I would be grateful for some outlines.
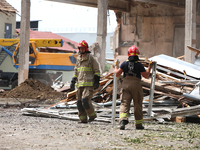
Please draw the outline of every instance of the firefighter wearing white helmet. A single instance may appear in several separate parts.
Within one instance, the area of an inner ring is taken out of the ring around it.
[[[79,51],[79,55],[77,58],[77,60],[74,71],[75,71],[74,76],[72,79],[70,86],[70,87],[73,91],[75,88],[75,83],[77,82],[76,87],[77,85],[77,102],[78,114],[79,118],[82,123],[87,123],[89,117],[89,121],[93,121],[97,116],[93,106],[91,102],[91,97],[92,99],[94,89],[97,89],[99,86],[100,74],[99,65],[95,58],[91,55],[89,50],[88,49],[88,44],[85,40],[81,40],[78,45]]]
[[[152,66],[149,66],[147,70],[146,71],[144,67],[139,61],[139,51],[137,47],[133,45],[128,50],[128,60],[123,62],[120,66],[119,70],[118,68],[117,70],[117,66],[115,66],[115,73],[117,77],[121,75],[123,71],[123,77],[122,88],[120,94],[120,99],[121,101],[119,119],[120,117],[120,129],[123,130],[125,129],[125,125],[127,125],[129,121],[128,120],[130,108],[130,105],[133,98],[134,105],[134,109],[135,123],[136,129],[144,129],[144,126],[142,125],[143,119],[142,103],[143,99],[143,91],[141,83],[141,76],[145,77],[143,78],[147,78],[149,77]]]

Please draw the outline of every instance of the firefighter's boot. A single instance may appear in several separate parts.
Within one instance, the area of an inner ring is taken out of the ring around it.
[[[145,127],[141,124],[137,124],[136,127],[137,130],[143,130],[144,128]]]
[[[90,122],[94,121],[96,117],[94,118],[89,118],[89,122]]]
[[[122,120],[120,124],[120,130],[125,130],[125,125],[129,123],[128,122],[127,120]]]

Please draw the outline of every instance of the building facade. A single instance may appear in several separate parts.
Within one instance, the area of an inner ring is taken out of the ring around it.
[[[15,37],[16,21],[16,14],[17,10],[4,0],[1,0],[0,3],[0,21],[1,19],[0,24],[0,38],[11,38]]]

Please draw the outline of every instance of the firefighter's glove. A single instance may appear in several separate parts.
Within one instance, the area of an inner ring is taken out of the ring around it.
[[[115,68],[115,66],[119,67],[119,60],[118,60],[114,61],[114,63],[112,65],[113,68]]]
[[[153,61],[152,60],[149,62],[149,66],[152,67],[153,65]]]
[[[77,78],[75,77],[73,77],[71,81],[70,88],[71,90],[75,90],[75,85]]]
[[[94,86],[93,84],[94,88],[95,89],[96,89],[100,86],[99,85],[100,76],[94,75]]]

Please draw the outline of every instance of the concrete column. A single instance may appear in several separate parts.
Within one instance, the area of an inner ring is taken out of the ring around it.
[[[98,13],[97,30],[97,37],[96,41],[99,43],[100,55],[101,55],[98,61],[99,61],[102,74],[104,72],[105,56],[106,48],[106,44],[107,28],[107,1],[109,0],[98,0]]]
[[[18,80],[18,85],[23,82],[27,79],[28,79],[29,67],[29,47],[30,29],[30,0],[21,0],[21,16],[20,33],[20,42],[19,59],[19,68],[18,73],[19,71]]]
[[[195,52],[192,51],[187,48],[187,46],[191,46],[196,48],[196,0],[186,0],[185,5],[185,61],[192,63],[194,63],[195,57]]]

